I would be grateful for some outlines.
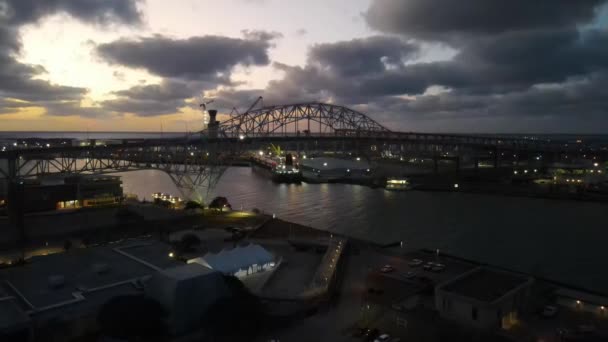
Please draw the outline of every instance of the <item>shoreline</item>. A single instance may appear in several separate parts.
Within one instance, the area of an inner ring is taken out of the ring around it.
[[[256,239],[273,239],[288,240],[295,237],[300,238],[318,239],[328,238],[332,236],[348,238],[352,245],[365,248],[371,248],[377,253],[400,257],[405,253],[418,251],[434,256],[434,250],[424,246],[408,246],[406,250],[399,250],[399,241],[380,242],[365,238],[318,228],[281,219],[267,213],[257,214],[246,212],[248,216],[241,218],[234,218],[229,215],[239,215],[240,211],[220,213],[208,213],[202,216],[195,214],[186,215],[158,220],[127,223],[91,228],[87,230],[77,230],[50,235],[30,238],[26,246],[27,255],[31,256],[51,254],[64,251],[61,247],[66,240],[76,241],[74,248],[102,245],[125,239],[145,236],[163,241],[168,240],[170,235],[176,232],[203,229],[213,229],[220,230],[229,227],[245,228],[255,226],[260,228],[242,237]],[[529,276],[552,285],[601,296],[608,296],[607,293],[558,280],[536,275],[532,273],[459,256],[451,253],[441,252],[440,256],[479,266],[485,266],[510,272]],[[20,255],[20,250],[14,248],[15,244],[5,244],[0,252],[3,257]],[[64,213],[67,217],[73,213]]]

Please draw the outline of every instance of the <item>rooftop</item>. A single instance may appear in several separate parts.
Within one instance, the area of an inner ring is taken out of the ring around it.
[[[170,278],[177,280],[183,280],[190,279],[196,276],[204,275],[218,272],[199,264],[195,263],[190,263],[184,265],[173,267],[162,271],[162,273]]]
[[[111,245],[81,249],[73,249],[68,252],[33,258],[26,266],[13,267],[0,270],[0,287],[6,292],[6,296],[15,297],[20,309],[31,315],[47,317],[57,315],[59,310],[64,315],[70,313],[77,314],[87,310],[94,310],[108,299],[119,294],[128,294],[140,292],[137,287],[139,279],[149,276],[158,270],[184,264],[168,257],[169,246],[161,242],[130,241]]]
[[[531,282],[531,278],[515,274],[480,267],[475,269],[460,276],[441,285],[441,289],[446,292],[450,292],[458,295],[475,299],[479,301],[491,303],[499,299],[511,291],[521,286]]]

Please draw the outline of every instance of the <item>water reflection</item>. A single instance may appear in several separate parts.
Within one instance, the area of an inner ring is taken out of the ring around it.
[[[392,192],[360,186],[340,184],[276,184],[266,177],[247,168],[230,168],[212,193],[227,196],[235,208],[242,206],[246,208],[257,207],[291,221],[382,242],[405,241],[409,248],[436,248],[465,257],[535,273],[602,291],[608,288],[608,274],[597,271],[605,268],[608,252],[603,245],[608,235],[604,224],[608,219],[608,211],[605,204],[480,195],[460,193],[420,192]],[[148,198],[155,191],[178,193],[168,176],[158,171],[143,171],[124,174],[124,190]]]

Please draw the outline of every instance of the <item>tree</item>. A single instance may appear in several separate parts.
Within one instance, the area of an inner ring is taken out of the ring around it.
[[[202,209],[202,205],[199,203],[195,201],[189,201],[185,204],[184,208],[185,210],[189,210]]]
[[[63,247],[66,252],[71,249],[72,245],[72,241],[70,240],[65,240]]]
[[[225,208],[231,209],[232,208],[226,197],[224,197],[218,196],[213,199],[209,205],[209,208],[217,209],[221,211]]]
[[[156,301],[142,295],[124,295],[111,298],[105,303],[100,310],[97,319],[102,334],[112,338],[123,339],[129,341],[167,341],[168,329],[164,320],[167,314],[160,304]]]
[[[237,277],[225,275],[224,280],[232,295],[220,299],[213,303],[202,318],[202,325],[205,331],[219,341],[239,341],[252,340],[261,329],[264,319],[264,315],[261,303],[257,297],[251,293]]]

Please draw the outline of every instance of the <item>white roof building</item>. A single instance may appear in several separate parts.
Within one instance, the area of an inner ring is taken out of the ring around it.
[[[188,260],[188,264],[195,263],[202,265],[225,274],[229,274],[241,277],[262,271],[275,266],[274,256],[265,249],[259,245],[254,244],[250,244],[246,246],[241,246],[227,250],[223,250],[216,254],[212,253],[208,253],[204,256]]]

